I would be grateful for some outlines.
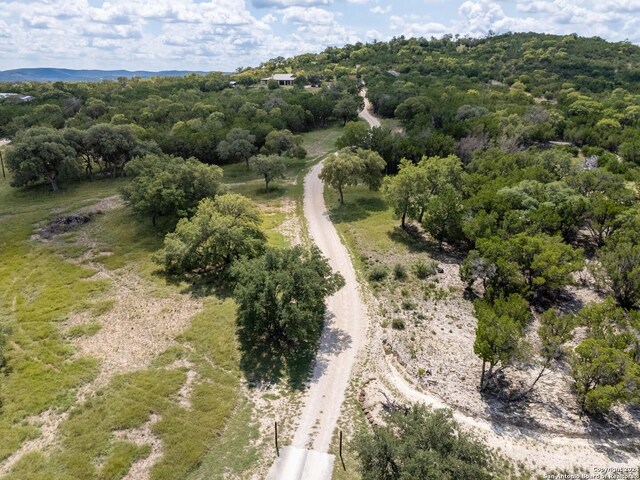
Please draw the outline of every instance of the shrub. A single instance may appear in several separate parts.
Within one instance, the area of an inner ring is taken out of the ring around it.
[[[369,280],[372,281],[381,281],[385,279],[388,275],[388,270],[386,267],[382,266],[375,266],[370,270],[369,275]]]
[[[409,300],[408,299],[404,299],[402,302],[402,308],[405,310],[414,310],[415,308],[415,304]]]
[[[406,268],[402,264],[398,263],[396,265],[395,263],[393,270],[395,279],[398,280],[405,280],[407,276]]]
[[[413,269],[415,276],[419,279],[424,279],[428,277],[436,274],[437,268],[436,263],[432,261],[428,262],[420,260],[413,265]]]
[[[396,330],[404,330],[405,328],[405,323],[404,319],[398,318],[396,318],[392,320],[392,328]]]

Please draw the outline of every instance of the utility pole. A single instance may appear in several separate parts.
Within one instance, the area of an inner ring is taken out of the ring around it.
[[[279,458],[278,436],[278,424],[276,420],[275,425],[274,433],[275,443],[276,453]]]
[[[0,164],[2,168],[2,171],[3,179],[6,179],[6,175],[4,165],[2,152],[0,149]]]

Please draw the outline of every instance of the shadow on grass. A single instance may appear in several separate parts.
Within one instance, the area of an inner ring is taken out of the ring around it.
[[[302,390],[306,381],[309,377],[311,368],[315,355],[315,348],[291,349],[274,342],[266,340],[257,342],[240,339],[240,346],[242,354],[240,366],[249,384],[254,386],[266,383],[275,384],[286,378],[289,388],[296,390]]]
[[[390,231],[388,233],[389,238],[395,242],[403,244],[412,252],[428,252],[434,254],[439,253],[438,245],[434,242],[432,242],[425,238],[416,226],[408,223],[405,228],[397,227]]]
[[[347,199],[344,205],[339,205],[330,209],[329,214],[330,218],[333,223],[346,223],[366,219],[371,213],[385,211],[387,207],[383,199],[379,198],[357,198],[350,201]]]

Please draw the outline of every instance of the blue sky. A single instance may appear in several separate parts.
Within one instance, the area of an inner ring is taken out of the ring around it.
[[[473,0],[457,1],[435,0],[141,0],[0,0],[0,70],[24,67],[46,67],[159,70],[164,69],[221,70],[229,71],[241,66],[257,65],[262,61],[278,56],[288,56],[358,41],[386,40],[398,35],[439,37],[446,33],[480,36],[488,32],[527,31],[598,36],[614,41],[625,40],[640,44],[640,0]]]

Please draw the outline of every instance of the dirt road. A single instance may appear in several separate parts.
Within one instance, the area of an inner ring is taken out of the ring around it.
[[[316,244],[327,258],[333,270],[342,274],[345,279],[345,286],[328,300],[329,318],[324,329],[315,367],[309,389],[304,398],[304,407],[293,441],[293,447],[309,448],[321,452],[328,451],[358,349],[363,343],[366,332],[366,311],[360,296],[355,272],[349,254],[329,218],[323,196],[323,184],[318,177],[322,167],[322,162],[313,167],[305,179],[304,190],[304,212],[308,225],[309,233]]]
[[[365,106],[363,110],[359,112],[359,117],[366,121],[372,127],[381,127],[381,121],[373,115],[373,108],[370,101],[367,97],[367,93],[366,89],[361,89],[360,95],[363,97]]]
[[[328,216],[323,195],[324,187],[318,176],[323,165],[319,163],[313,167],[306,177],[304,184],[304,211],[310,236],[328,260],[333,270],[339,272],[345,278],[345,286],[328,300],[328,315],[322,335],[314,369],[308,389],[302,400],[303,407],[291,446],[286,448],[283,455],[274,464],[267,478],[272,479],[303,479],[312,478],[310,472],[314,472],[313,478],[331,479],[333,456],[327,455],[349,382],[358,351],[365,341],[367,324],[366,309],[361,299],[355,272],[348,252]]]
[[[581,467],[592,473],[594,467],[637,467],[637,459],[631,448],[638,442],[636,438],[622,439],[590,437],[583,438],[554,435],[527,429],[503,425],[498,422],[491,422],[484,419],[472,417],[452,408],[454,417],[460,424],[469,429],[481,438],[491,447],[499,450],[514,461],[521,463],[533,470],[572,470],[576,467]],[[404,374],[391,355],[386,355],[382,348],[382,340],[379,332],[369,341],[367,360],[374,368],[377,377],[396,394],[409,403],[423,403],[434,408],[450,408],[445,399],[415,386]],[[373,127],[380,126],[380,121],[372,115],[370,102],[366,97],[366,90],[360,91],[365,101],[365,109],[358,115]]]

